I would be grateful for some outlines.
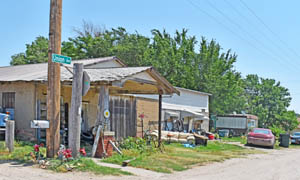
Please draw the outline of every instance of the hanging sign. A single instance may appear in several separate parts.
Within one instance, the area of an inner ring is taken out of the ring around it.
[[[110,113],[109,110],[105,110],[104,112],[104,116],[105,118],[109,118],[110,117]]]

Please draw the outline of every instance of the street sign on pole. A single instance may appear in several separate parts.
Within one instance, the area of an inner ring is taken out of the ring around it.
[[[52,62],[60,63],[67,64],[71,64],[71,57],[69,57],[57,54],[52,53]]]

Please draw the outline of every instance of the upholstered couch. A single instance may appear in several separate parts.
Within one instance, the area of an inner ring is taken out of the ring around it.
[[[164,141],[176,142],[185,143],[194,143],[195,139],[194,135],[189,133],[178,132],[166,131],[161,131],[161,140]],[[152,138],[157,140],[158,138],[158,130],[154,130],[151,134],[151,136]]]

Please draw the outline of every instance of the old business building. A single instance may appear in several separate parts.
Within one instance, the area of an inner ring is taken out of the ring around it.
[[[179,91],[175,88],[154,69],[151,67],[127,67],[121,60],[116,57],[101,58],[81,60],[73,62],[84,63],[84,70],[88,73],[91,78],[91,88],[83,98],[82,105],[82,130],[86,131],[93,127],[96,120],[98,108],[99,86],[108,86],[109,88],[111,119],[111,130],[115,131],[115,135],[117,139],[128,136],[136,136],[137,132],[137,119],[138,113],[142,107],[141,101],[129,94],[159,94],[168,95],[179,94]],[[47,63],[35,64],[0,67],[0,106],[4,109],[8,109],[13,111],[14,117],[16,124],[16,134],[19,139],[28,140],[35,140],[36,136],[35,130],[30,128],[30,121],[36,119],[46,119],[47,113],[46,103],[47,95]],[[72,85],[72,74],[65,68],[61,66],[61,126],[62,130],[68,127],[68,121],[71,101]],[[155,106],[148,110],[159,109]],[[68,68],[72,70],[72,66]]]

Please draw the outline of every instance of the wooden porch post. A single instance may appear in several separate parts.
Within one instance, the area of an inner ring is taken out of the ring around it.
[[[81,125],[80,120],[81,120],[82,94],[82,86],[83,68],[83,64],[75,63],[74,66],[74,72],[72,86],[72,90],[71,109],[69,118],[69,122],[68,133],[69,131],[68,140],[68,144],[72,151],[72,156],[75,157],[79,156],[80,142]]]
[[[97,131],[93,146],[92,151],[92,157],[94,157],[96,153],[100,136],[101,131],[105,130],[106,131],[110,131],[110,124],[109,117],[107,120],[104,116],[104,112],[105,110],[109,110],[109,89],[108,85],[102,85],[101,87],[100,85],[98,104],[98,111],[97,118],[96,122],[95,127],[97,127]],[[106,129],[103,129],[104,128]]]
[[[99,113],[97,119],[98,120],[99,118],[99,121],[100,125],[105,126],[105,131],[110,131],[110,126],[109,117],[108,119],[104,117],[104,112],[107,110],[109,110],[109,89],[108,85],[104,85],[100,87],[99,98]]]
[[[159,94],[159,113],[158,128],[158,147],[162,146],[161,145],[161,122],[162,112],[161,114],[162,108],[162,96],[163,95]]]

